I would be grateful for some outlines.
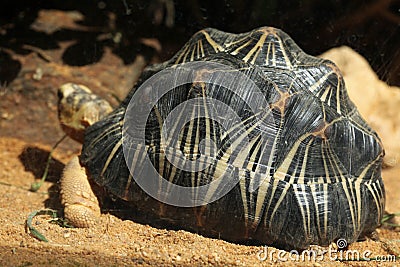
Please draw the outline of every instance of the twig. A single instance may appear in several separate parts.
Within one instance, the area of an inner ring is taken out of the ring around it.
[[[57,141],[55,145],[54,145],[49,153],[48,159],[47,160],[45,169],[42,177],[40,181],[32,183],[31,186],[30,191],[34,192],[38,191],[44,182],[46,180],[50,163],[52,156],[53,153],[57,146],[65,139],[67,135],[65,134],[61,139]]]
[[[30,45],[25,44],[21,47],[23,48],[34,52],[38,54],[41,58],[50,63],[50,62],[54,62],[53,58],[47,54],[44,50],[41,49]]]
[[[26,221],[26,226],[29,231],[30,234],[41,241],[48,242],[48,239],[36,229],[32,226],[32,221],[35,216],[42,215],[50,215],[54,218],[57,217],[57,211],[50,209],[46,209],[42,210],[37,210],[30,213]]]

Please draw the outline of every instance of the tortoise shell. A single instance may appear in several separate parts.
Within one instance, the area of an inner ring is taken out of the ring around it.
[[[123,199],[153,218],[164,220],[173,225],[209,236],[236,242],[250,241],[285,248],[306,248],[309,244],[328,245],[341,237],[350,243],[371,232],[379,225],[384,210],[385,196],[381,173],[381,167],[384,151],[380,139],[362,118],[348,96],[342,76],[334,63],[305,54],[286,33],[272,27],[262,27],[247,33],[233,34],[210,28],[198,31],[170,61],[147,68],[124,101],[108,116],[87,129],[80,161],[87,169],[92,180],[113,196]],[[135,138],[135,129],[144,119],[143,138]],[[144,166],[146,161],[159,174],[156,179]],[[174,185],[189,191],[186,196],[173,189]],[[146,182],[156,190],[149,192]],[[201,188],[214,182],[214,187]],[[179,161],[186,161],[186,165],[178,165]],[[183,74],[183,82],[177,82]]]

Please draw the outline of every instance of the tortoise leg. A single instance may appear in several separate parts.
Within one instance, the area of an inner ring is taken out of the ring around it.
[[[65,167],[61,180],[61,189],[60,193],[61,197],[61,202],[64,207],[64,216],[74,227],[85,228],[94,226],[99,219],[100,215],[100,208],[98,200],[93,191],[90,185],[85,169],[80,165],[78,157],[74,157]]]

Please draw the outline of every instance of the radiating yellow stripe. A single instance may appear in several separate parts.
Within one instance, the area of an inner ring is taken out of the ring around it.
[[[271,49],[271,42],[269,42],[268,45],[266,55],[265,65],[268,65],[269,63],[269,56]]]
[[[274,174],[274,179],[283,180],[285,179],[285,177],[288,173],[289,168],[293,160],[297,153],[297,151],[302,141],[303,141],[308,137],[312,134],[311,133],[307,133],[300,137],[292,147],[288,154],[287,155],[284,160]],[[292,176],[289,182],[289,183],[293,183],[294,181]]]
[[[107,159],[100,174],[100,176],[103,176],[104,173],[108,167],[109,164],[114,157],[115,154],[120,147],[121,147],[122,143],[122,139],[120,139],[116,145],[115,145]]]
[[[240,51],[241,50],[250,44],[252,40],[248,40],[247,42],[243,44],[235,50],[232,52],[230,53],[233,55],[237,55]]]
[[[175,62],[175,64],[177,64],[181,62],[183,56],[185,55],[189,48],[189,45],[186,45],[186,46],[182,52],[181,52],[179,56]]]
[[[307,238],[310,236],[310,213],[309,204],[306,197],[306,192],[304,184],[299,184],[296,186],[292,187],[294,191],[297,202],[300,209],[300,212],[302,216],[303,224],[303,229],[305,234]],[[305,204],[306,211],[305,212],[304,208],[303,204]],[[301,191],[298,190],[298,187],[300,187]]]
[[[266,197],[267,192],[271,178],[269,173],[270,173],[271,166],[273,166],[273,155],[275,154],[277,141],[278,139],[278,135],[276,135],[274,140],[272,144],[271,151],[269,154],[269,160],[267,166],[267,174],[266,172],[267,177],[264,178],[260,186],[257,194],[257,198],[255,212],[255,216],[259,218],[261,218],[262,217],[261,212],[262,207],[265,203]],[[265,144],[264,151],[268,147],[268,143]],[[282,120],[281,123],[282,125]]]
[[[209,34],[204,30],[200,31],[205,37],[208,42],[214,49],[214,50],[216,53],[224,51],[223,47],[213,40]]]
[[[340,91],[341,87],[341,80],[342,79],[338,78],[338,82],[336,90],[336,105],[337,113],[340,114],[341,114],[341,102],[340,95],[341,89]]]
[[[297,181],[296,183],[300,184],[304,184],[305,182],[305,174],[306,168],[308,157],[308,152],[312,142],[315,140],[311,139],[310,139],[306,146],[306,148],[304,154],[301,170]]]
[[[272,224],[273,218],[274,216],[279,207],[287,193],[288,189],[292,186],[288,183],[285,183],[285,185],[280,196],[279,197],[278,201],[276,202],[273,210],[270,217],[270,222],[269,227],[272,227],[271,222]],[[269,209],[273,199],[274,199],[275,192],[278,186],[279,180],[274,179],[273,181],[271,197],[269,202],[268,207],[266,210],[267,213]]]
[[[277,36],[276,36],[279,42],[283,56],[285,60],[286,64],[286,66],[290,69],[292,68],[292,64],[290,60],[289,59],[288,55],[286,53],[285,46],[282,42],[282,39]]]
[[[333,72],[329,72],[327,73],[323,76],[311,86],[309,87],[309,91],[314,93],[314,91],[324,83],[325,83],[325,82],[332,73]]]
[[[252,64],[254,64],[256,58],[264,44],[267,36],[268,36],[268,33],[264,33],[266,34],[262,34],[257,42],[253,47],[243,59],[243,61],[248,62],[252,56],[254,54],[255,54],[253,59]]]
[[[246,190],[247,192],[246,183],[245,174],[243,169],[239,169],[239,177],[241,177],[239,181],[239,185],[241,193],[242,201],[244,211],[245,223],[247,229],[248,227],[248,223],[249,213],[247,203],[248,203],[247,199]]]
[[[326,102],[326,98],[327,96],[331,91],[331,87],[329,84],[324,90],[322,96],[321,94],[320,99],[324,102]]]

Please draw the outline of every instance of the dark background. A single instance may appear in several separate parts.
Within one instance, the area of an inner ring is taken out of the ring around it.
[[[56,49],[60,41],[75,40],[76,42],[65,50],[63,57],[64,64],[80,66],[97,62],[101,57],[105,46],[111,47],[113,52],[122,58],[126,64],[132,63],[138,53],[145,55],[149,62],[155,53],[160,61],[170,58],[194,32],[205,27],[212,27],[231,32],[244,32],[263,25],[278,27],[287,32],[308,54],[317,55],[333,47],[344,45],[348,45],[364,56],[370,63],[381,79],[392,85],[400,85],[400,0],[334,0],[329,1],[315,0],[294,1],[274,0],[162,0],[127,0],[77,1],[31,0],[33,1],[3,0],[0,6],[0,85],[8,84],[17,76],[21,66],[20,62],[13,59],[9,52],[11,50],[18,54],[25,54],[33,52],[24,48],[26,44],[42,49]],[[83,14],[84,19],[78,23],[84,26],[90,26],[88,30],[59,29],[51,33],[37,32],[31,27],[41,9],[76,10]],[[140,38],[156,38],[162,46],[162,50],[158,51],[150,46],[144,45]]]

